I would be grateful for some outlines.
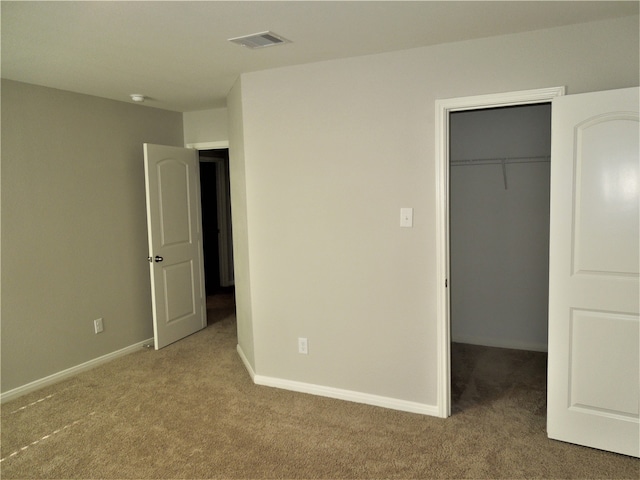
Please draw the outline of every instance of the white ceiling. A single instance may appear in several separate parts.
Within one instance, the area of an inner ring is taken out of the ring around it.
[[[290,65],[391,51],[638,14],[639,1],[495,1],[138,1],[103,1],[35,2],[2,0],[1,5],[1,72],[3,78],[130,102],[129,94],[141,93],[149,97],[145,105],[183,112],[223,107],[227,93],[240,73]],[[232,43],[226,39],[268,30],[281,35],[294,43],[251,51]]]

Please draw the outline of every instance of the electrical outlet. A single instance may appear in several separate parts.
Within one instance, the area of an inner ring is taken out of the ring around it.
[[[298,352],[301,354],[308,354],[308,342],[307,338],[300,337],[299,339],[298,337]]]
[[[101,318],[97,318],[99,319],[94,320],[94,328],[95,334],[97,334],[103,332],[104,329],[103,324],[103,319]]]

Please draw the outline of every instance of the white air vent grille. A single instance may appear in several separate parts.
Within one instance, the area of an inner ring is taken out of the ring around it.
[[[278,45],[286,43],[290,43],[290,41],[272,32],[268,31],[255,34],[239,37],[229,39],[229,41],[245,47],[255,49]]]

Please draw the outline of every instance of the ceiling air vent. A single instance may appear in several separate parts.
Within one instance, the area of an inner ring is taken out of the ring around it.
[[[251,49],[261,48],[278,45],[286,43],[290,43],[290,41],[272,32],[268,31],[255,34],[239,37],[229,39],[229,41]]]

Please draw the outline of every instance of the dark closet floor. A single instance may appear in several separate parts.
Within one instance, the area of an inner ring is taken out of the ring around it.
[[[536,415],[546,415],[547,353],[489,347],[457,343],[451,344],[452,397],[452,415],[476,406],[489,404],[505,397],[513,397],[514,402]]]

